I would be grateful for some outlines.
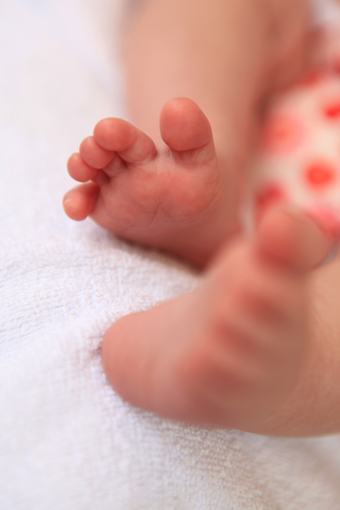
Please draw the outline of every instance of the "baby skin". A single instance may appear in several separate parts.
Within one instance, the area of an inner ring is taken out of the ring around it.
[[[67,193],[64,199],[65,212],[75,221],[89,217],[121,238],[168,252],[206,270],[200,286],[194,291],[146,311],[121,318],[105,335],[102,352],[105,371],[114,389],[131,403],[169,418],[191,423],[213,425],[272,435],[307,435],[340,431],[339,391],[337,381],[340,362],[338,339],[340,324],[336,307],[336,283],[340,278],[338,264],[319,269],[334,246],[335,240],[323,223],[289,207],[268,210],[252,238],[244,234],[240,226],[240,214],[248,160],[251,156],[265,98],[304,71],[309,54],[308,11],[305,1],[268,0],[259,3],[246,0],[187,1],[171,0],[160,3],[146,0],[128,26],[125,53],[129,105],[139,127],[120,119],[107,118],[97,124],[92,135],[81,143],[79,152],[71,156],[68,165],[70,176],[84,184]],[[155,35],[159,51],[151,52]],[[191,12],[195,6],[197,17],[193,23]],[[192,62],[192,68],[185,72],[186,62]],[[160,127],[155,121],[160,110]],[[180,93],[185,97],[169,100]]]
[[[235,184],[231,183],[228,187],[222,186],[222,169],[216,151],[209,121],[192,100],[179,98],[168,102],[161,113],[160,131],[167,148],[159,150],[151,137],[124,120],[107,118],[99,122],[95,128],[93,136],[86,138],[80,146],[80,151],[69,159],[68,166],[70,175],[78,181],[94,181],[70,192],[65,198],[64,204],[67,214],[77,221],[90,215],[98,223],[124,239],[164,250],[181,257],[198,266],[204,266],[224,240],[237,230],[235,194]]]

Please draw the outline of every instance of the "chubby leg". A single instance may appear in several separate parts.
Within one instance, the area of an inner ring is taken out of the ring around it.
[[[149,409],[167,417],[197,424],[210,424],[260,433],[280,435],[303,435],[340,431],[339,387],[337,380],[340,363],[340,350],[338,344],[339,321],[334,302],[324,314],[325,297],[320,299],[326,281],[324,271],[335,272],[335,268],[318,270],[314,277],[312,271],[321,264],[333,246],[333,240],[309,218],[297,213],[272,210],[266,215],[254,239],[239,238],[231,248],[222,251],[217,261],[196,291],[160,305],[152,310],[128,316],[115,323],[105,336],[103,347],[103,360],[108,378],[115,390],[135,405]],[[339,265],[336,278],[340,279]]]
[[[295,79],[297,74],[302,72],[310,51],[310,39],[308,34],[309,4],[306,0],[206,0],[140,0],[134,16],[127,22],[123,44],[123,60],[128,106],[134,121],[158,141],[160,141],[157,123],[158,116],[163,104],[171,98],[185,96],[198,103],[211,122],[218,154],[229,156],[237,152],[239,157],[243,157],[243,148],[248,145],[259,101],[275,88]]]

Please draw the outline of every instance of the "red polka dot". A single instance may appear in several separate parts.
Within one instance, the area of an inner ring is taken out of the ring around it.
[[[305,137],[305,129],[303,124],[298,117],[282,115],[276,115],[269,119],[265,127],[264,134],[264,149],[271,152],[290,152],[300,145],[303,141]]]
[[[340,98],[339,100],[332,102],[328,104],[323,107],[323,112],[327,119],[331,120],[335,120],[340,119]]]
[[[255,203],[256,213],[255,211],[256,219],[257,224],[261,220],[264,213],[268,208],[274,205],[286,200],[286,195],[284,190],[279,184],[273,183],[269,183],[262,189],[256,194]]]
[[[327,187],[332,185],[337,178],[337,171],[334,165],[326,161],[316,161],[311,163],[305,168],[304,175],[307,185],[317,190],[321,190]]]

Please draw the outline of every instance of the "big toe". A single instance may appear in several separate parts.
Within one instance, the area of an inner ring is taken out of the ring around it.
[[[211,126],[206,116],[194,102],[187,98],[177,98],[168,102],[164,107],[161,114],[160,125],[162,138],[177,158],[185,158],[186,163],[201,164],[215,158],[215,151]]]
[[[336,242],[320,219],[316,219],[309,215],[299,211],[280,209],[273,209],[267,213],[260,224],[257,239],[257,247],[261,254],[275,262],[284,265],[289,269],[301,271],[309,271],[320,266],[328,259],[336,247]]]

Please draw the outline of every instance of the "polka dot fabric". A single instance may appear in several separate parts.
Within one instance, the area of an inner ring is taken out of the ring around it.
[[[266,210],[271,206],[287,203],[296,204],[323,222],[333,235],[340,239],[340,37],[336,35],[340,30],[328,35],[326,52],[327,60],[322,69],[312,71],[287,92],[274,100],[266,117],[257,157],[251,176],[247,214],[247,224],[254,228]]]

